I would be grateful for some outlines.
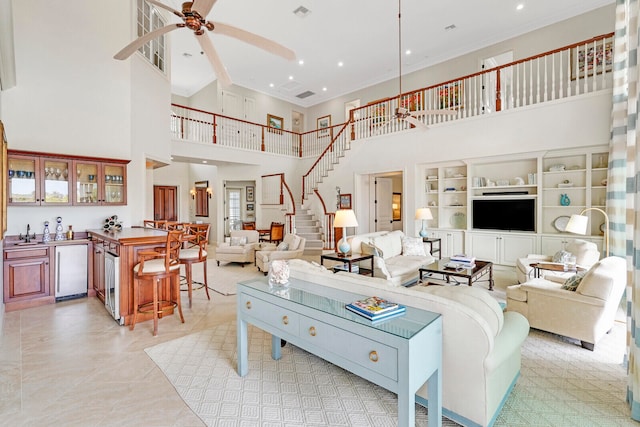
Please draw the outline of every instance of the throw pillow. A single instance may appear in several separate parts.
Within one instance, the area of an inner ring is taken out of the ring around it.
[[[362,242],[361,245],[361,253],[365,255],[371,255],[379,257],[383,257],[383,252],[377,247],[375,245]]]
[[[240,246],[246,244],[246,237],[231,237],[230,240],[230,245],[233,246]]]
[[[285,242],[281,242],[276,248],[277,251],[288,251],[289,249],[289,244]]]
[[[426,256],[426,254],[422,238],[420,237],[416,238],[412,237],[403,237],[402,240],[402,256]]]
[[[566,290],[573,291],[575,292],[583,278],[586,272],[587,271],[582,271],[568,278],[564,283],[561,288]]]
[[[564,262],[567,257],[571,256],[571,253],[568,252],[563,250],[560,250],[554,254],[552,258],[552,262],[556,263],[560,263]]]

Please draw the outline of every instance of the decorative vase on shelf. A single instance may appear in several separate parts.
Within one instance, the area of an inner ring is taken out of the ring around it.
[[[45,221],[44,224],[43,238],[43,242],[49,242],[51,241],[51,237],[49,227],[49,221]]]
[[[65,240],[65,237],[63,228],[62,223],[62,219],[61,217],[57,217],[56,221],[57,221],[56,231],[55,238],[56,241],[63,240]]]
[[[563,206],[569,206],[570,204],[570,199],[567,194],[561,194],[560,199],[560,204]]]

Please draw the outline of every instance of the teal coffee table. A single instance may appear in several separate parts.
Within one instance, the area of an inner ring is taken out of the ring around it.
[[[249,280],[239,283],[237,289],[237,333],[238,375],[245,376],[248,372],[248,347],[247,324],[252,324],[272,335],[272,359],[281,359],[281,339],[322,358],[386,389],[398,395],[398,426],[404,427],[415,426],[415,394],[426,381],[428,389],[428,426],[433,427],[442,425],[442,319],[440,314],[407,306],[405,315],[374,324],[362,317],[347,310],[344,305],[368,296],[348,292],[294,279],[290,280],[290,287],[282,291],[270,291],[266,278]]]

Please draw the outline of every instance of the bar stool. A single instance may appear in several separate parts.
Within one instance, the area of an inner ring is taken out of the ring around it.
[[[188,289],[189,305],[190,309],[192,305],[192,265],[198,263],[203,263],[204,275],[204,286],[207,297],[210,301],[210,296],[208,291],[207,270],[207,253],[206,249],[208,244],[209,236],[210,224],[185,224],[186,234],[184,237],[186,247],[181,250],[179,256],[180,263],[185,267],[186,278]]]
[[[138,252],[139,262],[133,269],[134,274],[133,289],[133,318],[130,326],[130,330],[134,329],[137,319],[138,313],[153,313],[153,335],[157,336],[158,320],[164,312],[177,307],[182,324],[184,320],[181,305],[179,284],[180,265],[179,258],[182,242],[182,230],[167,231],[166,246],[155,250],[144,250]],[[153,301],[141,304],[139,302],[143,282],[150,282],[152,287]],[[168,278],[169,284],[168,290],[169,292],[168,299],[159,300],[160,287]]]

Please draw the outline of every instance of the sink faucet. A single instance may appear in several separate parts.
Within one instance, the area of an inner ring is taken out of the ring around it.
[[[27,227],[27,231],[25,236],[24,236],[21,234],[19,235],[19,239],[25,241],[25,243],[29,243],[33,238],[35,241],[36,236],[34,232],[32,236],[30,233],[30,224],[28,224]]]

